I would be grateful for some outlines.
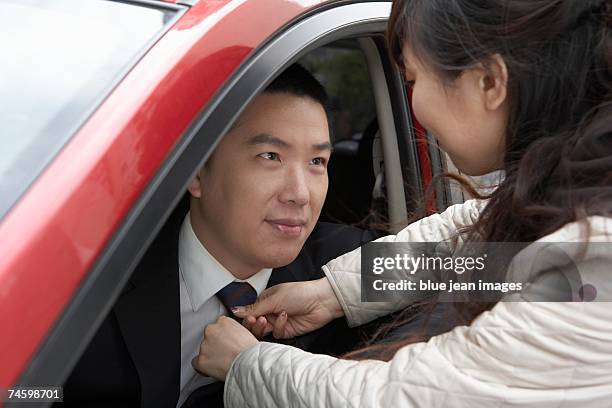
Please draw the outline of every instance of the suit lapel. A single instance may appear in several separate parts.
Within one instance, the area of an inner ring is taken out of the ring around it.
[[[121,332],[140,379],[141,385],[141,407],[165,407],[176,406],[180,389],[180,364],[181,342],[180,301],[178,262],[178,232],[180,228],[180,221],[169,229],[165,228],[159,235],[132,276],[126,289],[115,305],[115,311]]]
[[[115,311],[124,340],[139,375],[141,386],[141,406],[175,406],[178,398],[180,375],[180,308],[178,278],[176,274],[167,273],[150,281],[145,285],[137,287],[122,297],[115,306]]]

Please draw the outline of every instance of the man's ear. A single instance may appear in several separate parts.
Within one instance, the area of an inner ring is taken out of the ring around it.
[[[480,71],[479,85],[481,93],[486,109],[492,111],[497,110],[506,101],[507,95],[507,90],[508,74],[506,65],[501,55],[495,53],[486,63],[486,68]]]
[[[198,172],[191,181],[187,188],[191,195],[196,198],[201,198],[202,194],[201,180],[200,176],[200,172]]]

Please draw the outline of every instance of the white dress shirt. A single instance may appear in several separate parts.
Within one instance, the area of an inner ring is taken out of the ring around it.
[[[202,376],[195,371],[191,364],[192,359],[198,355],[204,329],[207,325],[216,321],[220,316],[229,314],[227,310],[214,294],[233,281],[246,282],[252,285],[258,295],[266,288],[272,269],[263,269],[245,281],[237,279],[212,256],[201,243],[193,230],[190,220],[190,213],[188,213],[182,225],[179,238],[179,269],[181,332],[181,362],[179,407],[193,391],[202,386],[214,382],[213,378]]]

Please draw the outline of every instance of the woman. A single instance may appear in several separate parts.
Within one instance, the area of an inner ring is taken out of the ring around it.
[[[455,239],[472,242],[588,242],[588,250],[568,255],[583,277],[600,289],[609,289],[612,255],[604,243],[612,243],[612,114],[611,91],[612,64],[612,8],[610,0],[395,0],[388,30],[389,47],[413,88],[413,110],[420,123],[434,134],[460,170],[474,176],[503,168],[506,178],[486,201],[473,200],[412,224],[398,234],[380,239],[387,242],[436,241]],[[194,364],[201,372],[226,380],[225,401],[227,407],[412,406],[609,406],[612,398],[612,316],[606,302],[502,302],[496,303],[450,303],[459,317],[455,328],[421,343],[410,337],[369,347],[365,352],[369,360],[357,361],[310,354],[282,344],[259,343],[252,333],[227,317],[206,328],[203,346]],[[343,314],[353,327],[406,306],[410,299],[402,303],[365,304],[360,302],[360,254],[358,249],[325,265],[326,279],[271,288],[254,307],[235,311],[256,335],[272,330],[277,337],[291,337],[316,328]],[[508,277],[521,277],[535,287],[545,285],[543,266],[536,261],[551,248],[545,244],[531,245],[511,262]]]

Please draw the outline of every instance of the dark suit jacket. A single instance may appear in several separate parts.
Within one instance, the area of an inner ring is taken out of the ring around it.
[[[179,397],[181,338],[180,306],[178,270],[178,240],[180,228],[185,212],[174,213],[166,224],[139,264],[114,307],[101,326],[64,385],[64,404],[78,406],[114,406],[175,407]],[[375,238],[374,234],[351,227],[319,222],[295,261],[285,267],[273,269],[268,286],[290,281],[302,281],[316,279],[322,276],[320,267],[330,260]],[[299,340],[297,346],[307,348],[314,345],[316,352],[346,351],[357,340],[346,334],[348,329],[345,324],[336,322],[333,336],[329,335],[330,327]],[[344,335],[346,343],[338,343]],[[222,387],[218,387],[217,392],[222,392]]]

